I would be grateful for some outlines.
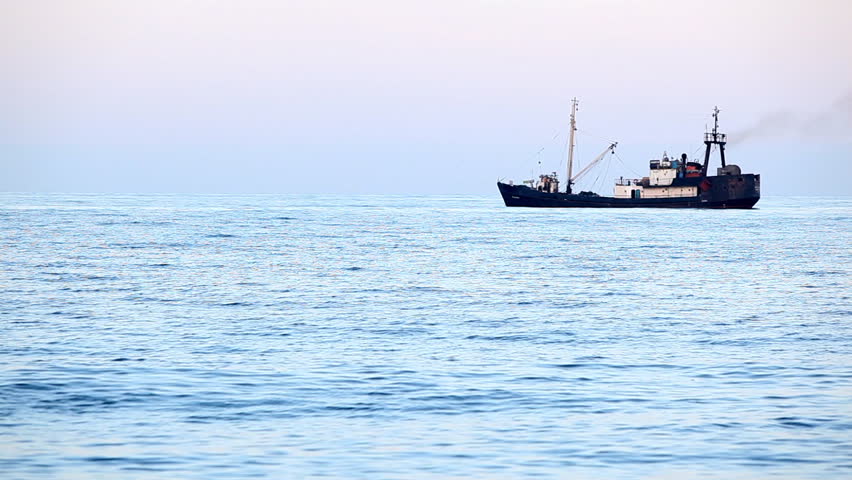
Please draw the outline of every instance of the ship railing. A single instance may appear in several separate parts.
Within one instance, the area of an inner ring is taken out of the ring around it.
[[[723,143],[727,143],[727,135],[722,133],[718,133],[706,132],[704,136],[704,142]]]
[[[642,179],[629,179],[621,177],[622,178],[617,178],[615,181],[615,185],[620,186],[636,186],[641,185],[642,181]]]

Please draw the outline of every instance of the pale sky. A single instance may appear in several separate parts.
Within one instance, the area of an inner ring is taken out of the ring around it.
[[[494,193],[497,178],[524,179],[539,171],[563,170],[571,97],[579,97],[577,161],[580,167],[605,148],[608,140],[618,141],[620,160],[605,171],[598,192],[610,195],[613,178],[647,173],[647,159],[699,149],[712,107],[720,106],[722,129],[729,134],[728,161],[761,176],[764,195],[852,194],[852,14],[852,1],[471,1],[360,1],[0,0],[0,191],[72,192],[349,193]]]

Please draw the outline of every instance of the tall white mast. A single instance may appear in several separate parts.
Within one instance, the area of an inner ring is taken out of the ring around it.
[[[572,108],[570,120],[570,127],[568,151],[568,172],[566,181],[567,185],[566,189],[566,193],[572,193],[571,180],[572,176],[573,162],[574,136],[576,128],[576,119],[575,117],[578,104],[578,100],[575,98],[572,99]]]

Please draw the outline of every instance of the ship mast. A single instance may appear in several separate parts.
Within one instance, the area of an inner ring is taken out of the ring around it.
[[[714,119],[714,127],[711,133],[705,133],[704,143],[706,144],[705,157],[702,172],[702,176],[707,176],[708,172],[709,160],[712,145],[717,144],[719,145],[722,168],[726,167],[725,155],[726,134],[718,132],[718,115],[720,111],[718,107],[714,107],[714,111],[713,115]]]
[[[570,121],[569,143],[568,148],[568,166],[567,164],[568,171],[566,181],[567,185],[566,189],[566,193],[571,194],[572,192],[572,177],[573,161],[574,137],[576,129],[576,111],[578,104],[578,100],[574,97],[572,100],[572,107]]]

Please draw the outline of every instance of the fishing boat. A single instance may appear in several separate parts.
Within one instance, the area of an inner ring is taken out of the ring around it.
[[[654,208],[752,208],[760,198],[760,174],[742,173],[740,166],[726,163],[725,150],[727,135],[718,131],[719,109],[713,108],[714,129],[704,135],[705,152],[703,163],[692,161],[683,153],[680,158],[670,158],[665,153],[662,158],[649,160],[649,176],[638,178],[620,178],[615,183],[612,196],[603,196],[591,191],[572,192],[574,184],[610,153],[615,151],[618,142],[613,142],[597,157],[577,173],[573,174],[573,159],[575,142],[577,98],[572,100],[568,148],[567,179],[564,191],[560,191],[558,175],[554,172],[516,185],[513,181],[498,181],[497,185],[506,207],[534,207],[557,208],[582,207],[631,208],[641,207]],[[708,175],[711,151],[714,146],[718,146],[721,162],[714,175]]]

